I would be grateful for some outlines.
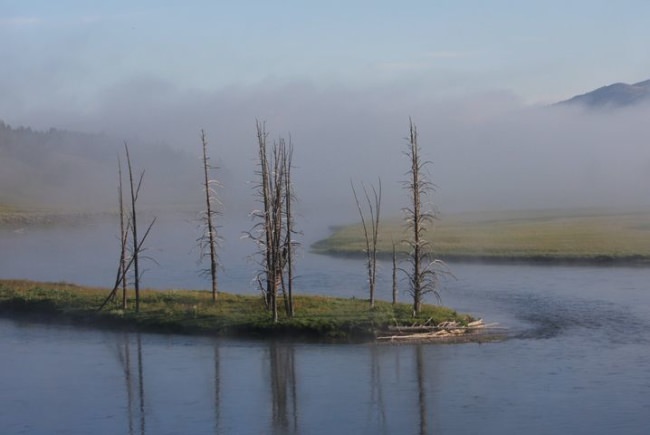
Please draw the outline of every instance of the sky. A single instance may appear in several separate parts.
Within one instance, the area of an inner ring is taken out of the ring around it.
[[[297,173],[311,198],[326,178],[338,186],[326,195],[349,200],[349,179],[372,181],[381,176],[393,187],[404,173],[395,169],[411,115],[418,125],[426,153],[433,160],[432,177],[439,188],[440,202],[449,208],[540,207],[601,204],[600,199],[633,202],[646,193],[641,186],[650,180],[650,159],[643,146],[646,112],[611,115],[544,111],[548,104],[615,82],[633,83],[650,78],[650,29],[647,25],[650,3],[646,1],[432,1],[162,1],[47,1],[0,0],[0,119],[14,126],[25,125],[40,129],[52,127],[111,134],[124,139],[136,137],[197,151],[199,129],[205,128],[220,162],[233,174],[249,171],[255,155],[255,118],[266,121],[272,137],[290,134],[297,147]],[[234,175],[229,185],[244,185]]]
[[[0,5],[0,53],[3,60],[2,94],[12,94],[11,104],[26,110],[42,105],[44,99],[65,100],[84,109],[91,107],[95,98],[122,83],[145,78],[167,82],[184,90],[201,92],[266,83],[306,82],[318,87],[343,86],[358,88],[389,86],[413,86],[432,96],[507,90],[528,103],[551,102],[610,83],[640,81],[650,76],[650,55],[646,52],[650,37],[646,18],[650,13],[650,3],[643,1],[547,1],[543,2],[495,1],[284,1],[123,1],[99,2],[75,1],[1,0]]]

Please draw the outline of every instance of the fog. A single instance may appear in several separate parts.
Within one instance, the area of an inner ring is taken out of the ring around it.
[[[80,106],[44,102],[40,107],[0,114],[12,126],[24,125],[39,129],[57,128],[109,135],[119,145],[122,140],[153,144],[163,144],[198,158],[200,151],[200,129],[206,129],[211,157],[221,169],[215,173],[223,185],[224,214],[239,220],[254,206],[252,185],[256,163],[255,119],[266,122],[270,140],[290,136],[294,145],[294,177],[301,215],[336,224],[357,219],[349,181],[375,183],[381,178],[384,190],[383,215],[398,216],[406,198],[400,184],[409,165],[403,154],[410,116],[417,126],[424,159],[430,160],[428,177],[438,186],[432,201],[443,214],[469,210],[587,207],[646,207],[650,205],[650,150],[648,146],[650,106],[642,106],[613,110],[588,110],[574,107],[525,105],[516,95],[503,91],[439,98],[411,87],[386,86],[379,88],[351,89],[341,86],[317,87],[305,82],[282,83],[271,81],[248,87],[233,87],[211,92],[186,90],[153,78],[139,78],[105,90],[90,105]],[[157,168],[139,160],[138,166],[168,176],[180,176],[173,167]],[[153,192],[158,183],[151,183],[142,193]],[[200,195],[199,174],[197,169],[197,191],[187,195]],[[115,168],[115,158],[111,154],[110,167]],[[104,195],[115,195],[113,186]]]

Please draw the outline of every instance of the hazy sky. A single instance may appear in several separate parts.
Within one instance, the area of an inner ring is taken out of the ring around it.
[[[529,103],[557,101],[614,81],[635,82],[650,77],[649,29],[650,3],[646,1],[551,0],[547,1],[383,1],[379,0],[357,1],[167,1],[159,0],[94,2],[62,0],[0,0],[0,37],[2,112],[10,107],[28,110],[52,100],[91,109],[94,99],[125,81],[143,78],[170,82],[184,90],[207,91],[254,84],[300,81],[319,86],[343,85],[358,89],[379,86],[416,86],[430,95],[453,95],[487,91],[509,91]]]
[[[442,208],[538,207],[650,203],[650,152],[645,144],[650,135],[647,108],[612,115],[546,108],[547,104],[618,81],[632,83],[650,78],[650,2],[644,1],[390,1],[132,1],[0,0],[0,119],[12,125],[65,128],[166,143],[198,152],[199,129],[206,128],[214,153],[226,171],[228,189],[248,189],[255,158],[255,118],[266,120],[272,136],[291,134],[296,146],[296,172],[305,201],[322,202],[323,195],[356,213],[350,198],[349,178],[371,181],[382,175],[388,196],[398,197],[403,164],[400,159],[410,115],[418,124],[426,157],[434,161],[431,169]]]

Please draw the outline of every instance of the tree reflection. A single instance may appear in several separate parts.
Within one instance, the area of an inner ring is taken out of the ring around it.
[[[423,350],[423,345],[415,345],[416,381],[417,379],[418,399],[419,423],[419,434],[422,435],[427,434],[427,401],[425,385],[425,372]]]
[[[292,344],[288,343],[283,343],[271,342],[269,345],[270,373],[272,404],[272,425],[274,433],[288,434],[291,433],[298,433],[298,419],[296,389],[296,380],[294,354],[294,348]]]
[[[378,419],[377,424],[382,433],[388,433],[386,415],[386,409],[383,394],[381,370],[381,367],[379,355],[379,346],[371,344],[370,349],[371,362],[370,367],[370,384],[371,388],[370,395],[369,424],[374,418]]]
[[[133,365],[131,351],[130,335],[126,333],[116,336],[118,340],[116,348],[117,357],[123,372],[126,393],[127,405],[126,403],[127,416],[128,434],[131,435],[135,434],[136,418],[138,419],[140,435],[146,434],[145,407],[144,368],[142,354],[142,346],[140,334],[135,334],[136,338],[136,359],[135,364],[136,368],[137,378],[134,380]],[[137,382],[137,397],[134,398],[134,390]],[[137,409],[137,416],[135,412]]]
[[[221,382],[220,375],[221,377],[220,360],[220,353],[219,351],[220,347],[219,343],[215,340],[214,347],[214,401],[215,423],[215,433],[220,435],[221,431]]]

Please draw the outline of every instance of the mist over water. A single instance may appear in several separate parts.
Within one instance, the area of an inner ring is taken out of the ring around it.
[[[196,159],[196,192],[169,192],[170,203],[189,196],[200,202],[200,129],[206,129],[212,162],[220,167],[214,174],[222,183],[221,195],[228,220],[241,219],[255,206],[253,195],[257,153],[254,120],[265,121],[271,142],[281,136],[294,142],[294,178],[300,214],[337,224],[356,220],[356,211],[351,195],[350,180],[374,183],[381,177],[384,189],[383,216],[397,216],[406,199],[401,185],[409,165],[403,154],[410,115],[417,125],[424,158],[431,161],[427,174],[438,188],[431,201],[442,211],[580,207],[646,207],[650,205],[650,147],[646,146],[650,127],[645,120],[650,113],[648,105],[614,110],[587,110],[563,106],[527,106],[510,93],[496,92],[441,99],[413,89],[396,87],[354,90],[339,85],[321,89],[308,83],[271,83],[206,92],[184,91],[164,82],[140,79],[118,85],[98,98],[88,110],[54,108],[44,103],[42,109],[23,113],[6,113],[5,120],[13,125],[28,125],[44,129],[54,127],[89,132],[102,132],[115,139],[118,148],[122,140],[168,146]],[[183,190],[193,185],[190,164],[174,167],[173,160],[161,162],[144,158],[136,160],[137,169],[146,169],[153,181],[145,180],[141,201],[151,196],[160,204],[170,186],[157,182],[159,176],[183,179]],[[107,205],[114,203],[114,189],[100,189]],[[106,167],[115,168],[115,155],[111,155]],[[101,185],[116,181],[106,176]]]

